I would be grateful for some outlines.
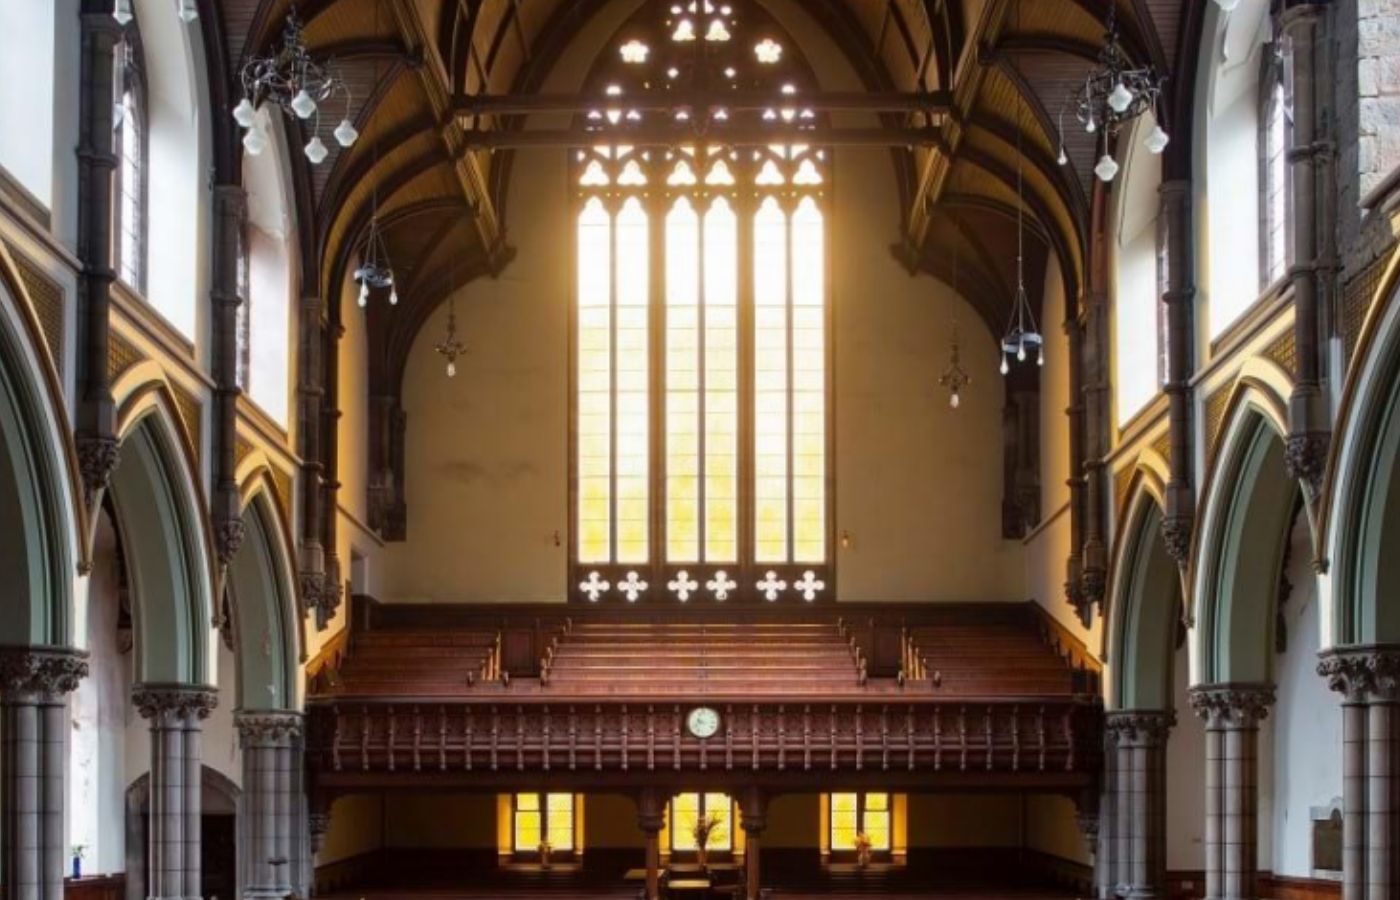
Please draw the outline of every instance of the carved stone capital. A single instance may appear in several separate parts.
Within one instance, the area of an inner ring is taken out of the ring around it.
[[[133,703],[143,718],[154,720],[165,718],[184,720],[194,719],[201,720],[206,719],[217,705],[218,699],[217,691],[213,687],[173,684],[137,684],[132,689]]]
[[[1330,650],[1322,654],[1317,668],[1318,674],[1324,678],[1331,689],[1342,694],[1346,703],[1365,703],[1371,701],[1393,702],[1400,701],[1400,647],[1356,647]]]
[[[89,673],[87,652],[69,648],[16,646],[12,647],[0,647],[0,694],[8,699],[15,695],[34,694],[51,697],[56,697],[71,693]]]
[[[1269,707],[1274,703],[1276,694],[1273,685],[1208,685],[1192,688],[1189,695],[1191,705],[1196,714],[1206,721],[1207,727],[1220,728],[1253,729],[1267,716]]]
[[[1177,723],[1174,711],[1152,710],[1123,710],[1106,713],[1105,729],[1117,746],[1164,747],[1171,729]]]
[[[1106,594],[1107,582],[1107,571],[1099,566],[1086,566],[1081,577],[1081,603],[1085,606],[1101,606]]]
[[[215,526],[215,543],[217,556],[222,565],[227,566],[236,554],[242,543],[246,534],[246,527],[241,516],[234,514],[220,519]]]
[[[86,504],[91,507],[101,493],[109,486],[111,477],[120,460],[120,445],[115,437],[81,433],[75,436],[75,445],[79,471],[83,484]]]
[[[1306,432],[1299,434],[1290,434],[1287,438],[1285,448],[1285,467],[1290,478],[1303,482],[1314,497],[1320,494],[1325,474],[1331,434],[1327,432]]]
[[[238,731],[241,746],[245,748],[256,747],[281,747],[290,746],[301,738],[303,726],[303,717],[301,713],[288,711],[239,711],[235,717],[235,725]]]
[[[335,572],[325,572],[303,571],[300,575],[300,584],[303,606],[306,611],[314,615],[317,629],[324,630],[328,627],[341,603],[342,591],[338,576]]]
[[[1188,515],[1177,515],[1164,518],[1161,528],[1162,539],[1168,554],[1180,566],[1185,566],[1189,559],[1193,530],[1193,518]]]

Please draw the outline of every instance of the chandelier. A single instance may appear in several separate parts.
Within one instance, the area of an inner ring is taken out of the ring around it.
[[[949,403],[951,408],[956,409],[960,406],[960,390],[971,382],[970,376],[960,364],[960,347],[959,336],[956,323],[954,321],[951,342],[951,354],[950,363],[939,379],[939,385],[946,388],[950,391]]]
[[[1059,115],[1060,147],[1058,161],[1062,166],[1068,161],[1064,140],[1064,119],[1066,110],[1072,109],[1075,117],[1087,133],[1101,135],[1098,140],[1100,153],[1094,172],[1104,183],[1112,181],[1120,167],[1110,152],[1110,142],[1122,126],[1151,110],[1160,124],[1158,104],[1164,80],[1150,67],[1133,67],[1121,45],[1116,18],[1116,2],[1109,0],[1105,44],[1098,56],[1097,67],[1086,76],[1083,84],[1064,102]],[[1153,155],[1162,153],[1171,138],[1159,123],[1144,140],[1144,145]]]
[[[448,307],[448,318],[445,338],[434,346],[434,350],[446,359],[446,373],[448,377],[455,377],[456,371],[456,359],[466,353],[466,346],[457,336],[455,313],[455,296],[449,296]]]
[[[244,96],[233,110],[233,115],[238,124],[246,130],[242,145],[250,155],[259,155],[267,145],[267,135],[256,121],[256,110],[265,102],[273,103],[301,120],[313,120],[313,135],[304,147],[303,153],[314,164],[320,164],[330,152],[314,129],[319,122],[321,105],[336,95],[344,98],[344,116],[334,131],[335,140],[343,147],[350,147],[359,136],[349,117],[351,97],[348,87],[325,66],[313,59],[303,39],[301,23],[293,7],[286,18],[281,47],[272,55],[252,58],[244,66],[241,75]]]
[[[134,19],[133,0],[114,0],[113,17],[120,25],[125,26]],[[197,0],[177,0],[176,10],[178,18],[183,22],[187,24],[194,22],[198,17]]]
[[[361,252],[361,264],[354,272],[352,278],[360,285],[357,301],[359,308],[365,308],[368,304],[371,289],[389,289],[389,305],[397,305],[398,298],[394,275],[383,233],[378,221],[377,196],[374,211],[370,221],[368,234]]]

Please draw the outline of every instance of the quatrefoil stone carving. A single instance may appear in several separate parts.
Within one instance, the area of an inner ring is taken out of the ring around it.
[[[774,601],[778,599],[779,594],[787,589],[788,583],[778,577],[776,571],[769,569],[764,578],[755,584],[758,589],[768,601]]]
[[[706,588],[712,592],[716,600],[721,601],[727,600],[731,591],[735,590],[738,586],[737,582],[730,578],[725,570],[717,570],[713,578],[706,582]]]
[[[824,581],[817,579],[814,570],[806,570],[802,578],[793,584],[793,588],[801,593],[804,599],[809,602],[814,600],[819,592],[823,591],[826,586]]]
[[[698,581],[691,578],[687,570],[680,570],[675,578],[667,583],[668,589],[676,594],[681,602],[687,602],[692,593],[699,589],[700,585]]]
[[[617,588],[626,598],[630,602],[635,602],[648,588],[648,583],[641,579],[637,571],[633,570],[627,573],[626,579],[618,583]]]
[[[586,595],[591,602],[597,602],[600,596],[610,590],[611,586],[609,582],[601,578],[598,571],[592,571],[586,580],[579,584],[580,591]]]

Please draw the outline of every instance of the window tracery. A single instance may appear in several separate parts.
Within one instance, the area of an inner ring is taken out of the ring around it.
[[[584,113],[584,126],[599,139],[574,153],[577,258],[576,271],[574,482],[574,597],[588,601],[666,599],[684,603],[756,598],[809,602],[829,596],[828,312],[825,269],[827,150],[804,142],[802,133],[817,117],[800,103],[806,79],[772,23],[755,5],[697,0],[641,11],[621,32],[617,53],[598,75],[598,106]]]
[[[1259,145],[1260,149],[1261,225],[1261,290],[1267,289],[1284,277],[1292,260],[1292,182],[1288,154],[1292,141],[1292,121],[1293,111],[1291,55],[1286,37],[1281,37],[1265,53],[1265,72],[1261,82],[1262,89]]]

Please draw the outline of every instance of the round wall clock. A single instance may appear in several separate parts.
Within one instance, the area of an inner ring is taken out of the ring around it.
[[[718,712],[712,708],[704,707],[697,707],[691,710],[687,718],[687,726],[692,735],[698,738],[703,739],[711,737],[718,731],[720,720]]]

